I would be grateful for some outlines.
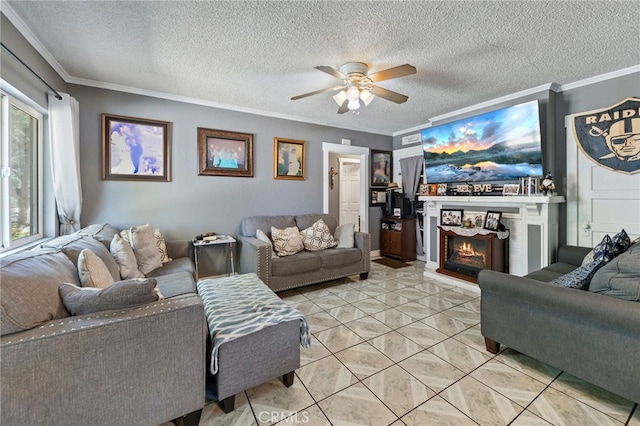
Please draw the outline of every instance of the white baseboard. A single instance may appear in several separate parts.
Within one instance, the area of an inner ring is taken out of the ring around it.
[[[478,285],[460,279],[436,272],[434,269],[428,268],[425,265],[425,271],[423,275],[428,278],[435,279],[444,283],[454,285],[476,293],[480,293],[480,289]]]
[[[370,258],[373,259],[377,259],[382,257],[380,253],[380,250],[372,250],[370,253]]]

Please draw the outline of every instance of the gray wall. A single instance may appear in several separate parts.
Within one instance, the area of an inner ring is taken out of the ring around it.
[[[351,139],[353,145],[387,150],[391,148],[391,137],[279,119],[78,85],[69,85],[70,93],[80,102],[81,173],[84,199],[81,223],[107,222],[119,227],[148,223],[166,230],[168,238],[190,238],[204,231],[236,235],[239,231],[241,218],[257,215],[298,214],[321,212],[323,207],[322,142],[340,143],[342,138]],[[172,153],[172,182],[101,181],[101,113],[107,113],[173,122]],[[254,177],[198,176],[197,127],[252,133],[254,137]],[[273,175],[273,137],[307,140],[307,179],[303,181],[274,180]],[[377,221],[370,224],[372,231],[377,232]]]

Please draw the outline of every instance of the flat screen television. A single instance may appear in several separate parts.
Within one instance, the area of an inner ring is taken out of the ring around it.
[[[428,183],[456,183],[502,181],[510,181],[529,176],[543,176],[541,137],[538,102],[534,100],[460,120],[424,129],[421,133],[423,145],[426,177]]]

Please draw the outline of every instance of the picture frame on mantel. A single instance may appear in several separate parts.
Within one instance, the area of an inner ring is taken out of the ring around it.
[[[102,125],[102,180],[123,180],[171,182],[171,144],[172,122],[103,113],[101,117]]]
[[[210,176],[249,177],[253,177],[253,134],[205,128],[198,128],[198,174]]]
[[[500,228],[500,223],[502,212],[496,211],[487,211],[486,213],[485,220],[483,228],[489,230],[497,232]]]

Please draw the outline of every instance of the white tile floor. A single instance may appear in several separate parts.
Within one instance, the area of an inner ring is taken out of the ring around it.
[[[393,269],[374,263],[368,280],[360,281],[355,277],[307,287],[279,294],[284,300],[307,315],[313,336],[312,346],[301,351],[301,367],[297,370],[294,385],[288,389],[276,379],[236,396],[236,410],[226,415],[214,402],[203,409],[200,425],[257,425],[282,424],[329,425],[533,425],[619,425],[640,426],[640,411],[638,405],[507,348],[497,355],[486,352],[480,331],[479,294],[423,276],[424,263],[414,261],[409,267]]]

